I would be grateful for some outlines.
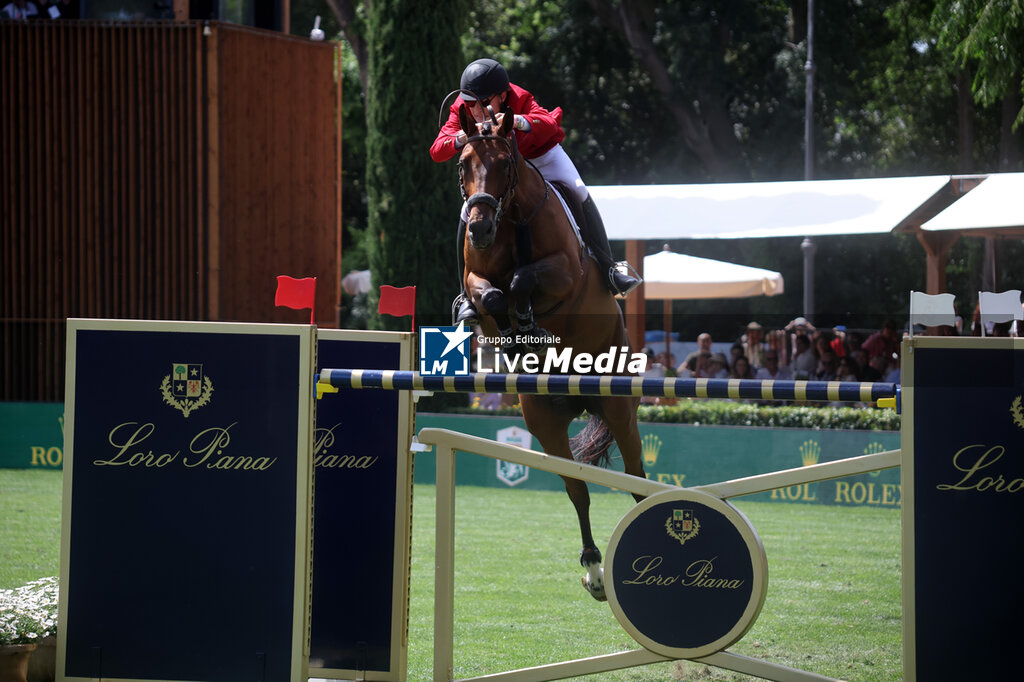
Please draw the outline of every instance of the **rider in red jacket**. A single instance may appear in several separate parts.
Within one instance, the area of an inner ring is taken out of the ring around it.
[[[606,285],[613,294],[627,294],[640,284],[641,280],[631,275],[627,263],[614,261],[602,219],[594,202],[574,165],[560,145],[566,134],[561,126],[561,108],[549,111],[537,104],[532,94],[509,81],[508,74],[501,64],[491,59],[479,59],[468,65],[462,75],[460,86],[462,93],[451,106],[448,120],[439,132],[430,149],[431,158],[436,162],[444,162],[459,154],[468,139],[459,122],[459,110],[463,107],[476,122],[483,122],[488,104],[496,112],[503,112],[506,106],[515,117],[514,129],[519,152],[533,163],[547,180],[557,180],[574,189],[583,206],[585,217],[584,224],[580,226],[582,237],[601,269],[607,273]],[[465,295],[462,279],[464,268],[463,244],[466,227],[465,207],[460,219],[457,241],[460,287],[460,293],[453,303],[453,324],[465,323],[472,325],[478,323],[478,312]],[[500,125],[503,113],[496,113]]]
[[[561,126],[562,109],[557,107],[552,113],[537,104],[532,94],[513,83],[508,83],[504,103],[517,116],[515,136],[519,152],[526,158],[532,160],[543,155],[564,140],[565,134]],[[494,109],[499,122],[502,116],[499,101],[488,97],[482,108],[476,99],[468,99],[464,93],[451,105],[449,117],[429,150],[434,161],[440,163],[450,159],[460,152],[465,142],[465,134],[460,125],[458,115],[459,108],[464,106],[480,123],[483,119],[483,110],[489,103]],[[528,133],[520,120],[524,117],[529,120],[530,127]]]

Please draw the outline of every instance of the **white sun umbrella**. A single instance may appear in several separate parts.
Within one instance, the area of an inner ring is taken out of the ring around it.
[[[652,299],[688,299],[733,298],[781,294],[784,290],[784,281],[780,273],[769,270],[671,252],[667,249],[644,258],[645,297]]]
[[[666,352],[669,347],[669,336],[671,329],[671,300],[688,299],[734,298],[781,294],[784,290],[784,280],[780,273],[769,270],[671,252],[666,245],[663,251],[644,257],[644,298],[649,299],[665,299],[665,308]]]

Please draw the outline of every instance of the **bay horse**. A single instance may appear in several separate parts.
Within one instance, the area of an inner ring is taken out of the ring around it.
[[[516,351],[538,351],[552,346],[558,353],[568,348],[573,356],[587,353],[594,357],[615,348],[629,354],[629,341],[619,306],[606,287],[601,272],[572,227],[568,215],[539,171],[519,154],[513,131],[514,115],[504,111],[500,126],[492,112],[491,121],[478,125],[462,109],[459,122],[468,139],[459,158],[460,185],[467,207],[463,280],[466,294],[478,310],[484,336],[505,341],[499,345],[506,356]],[[625,473],[645,477],[637,421],[638,396],[550,396],[520,394],[519,398],[526,426],[549,455],[591,463],[606,459],[613,438],[621,451]],[[563,476],[565,489],[577,513],[582,543],[580,562],[586,569],[582,584],[595,599],[606,600],[600,551],[593,539],[589,514],[590,498],[586,482]],[[569,424],[585,410],[591,415],[583,431],[573,439],[568,438]]]

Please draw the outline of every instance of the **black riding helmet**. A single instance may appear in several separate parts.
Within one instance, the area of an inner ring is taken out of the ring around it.
[[[465,91],[473,92],[478,97],[485,100],[509,89],[509,77],[504,67],[498,62],[492,59],[484,58],[472,62],[465,69],[461,77],[460,88],[464,91],[461,98],[467,101],[472,101],[477,99]]]

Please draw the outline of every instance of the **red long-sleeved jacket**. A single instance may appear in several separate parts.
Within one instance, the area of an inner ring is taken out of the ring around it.
[[[537,104],[532,94],[524,89],[514,84],[510,84],[510,91],[506,101],[513,114],[527,116],[532,129],[528,132],[515,130],[516,141],[520,152],[527,159],[537,158],[565,139],[565,133],[560,124],[562,113],[561,107],[549,111]],[[459,108],[466,105],[460,95],[451,106],[449,118],[438,134],[430,149],[431,158],[438,163],[449,160],[459,152],[455,142],[455,137],[461,129],[459,121]]]

